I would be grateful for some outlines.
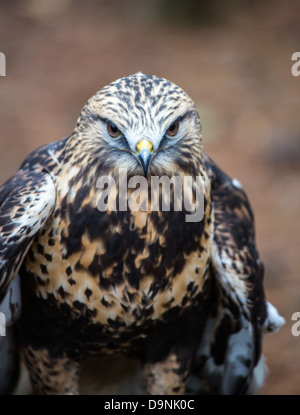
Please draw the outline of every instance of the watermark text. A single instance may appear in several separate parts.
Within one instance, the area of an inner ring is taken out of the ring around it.
[[[5,336],[6,336],[6,318],[4,313],[0,312],[0,337]]]
[[[98,210],[102,212],[107,211],[125,211],[129,210],[133,212],[142,211],[154,212],[155,211],[186,211],[185,222],[199,222],[203,219],[204,213],[204,191],[203,176],[197,176],[193,178],[191,175],[182,177],[178,175],[173,177],[163,176],[151,176],[149,181],[143,176],[138,175],[128,178],[127,172],[127,168],[119,168],[119,176],[116,181],[114,177],[110,176],[102,176],[97,180],[96,187],[102,190],[97,205]]]
[[[292,75],[296,77],[299,76],[300,76],[300,52],[294,52],[292,55],[291,60],[293,61],[297,61],[292,65],[291,69]]]
[[[294,314],[293,312],[291,319],[293,320],[291,321],[296,321],[292,326],[291,331],[293,336],[297,337],[300,336],[300,312],[295,312]]]
[[[0,52],[0,76],[6,76],[6,57],[4,53],[2,52]]]

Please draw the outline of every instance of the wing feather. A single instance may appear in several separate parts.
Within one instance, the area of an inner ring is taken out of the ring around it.
[[[16,174],[4,184],[0,190],[0,293],[0,303],[3,298],[10,282],[16,274],[35,236],[43,227],[54,209],[56,194],[54,182],[50,174],[41,168],[34,169],[19,169]]]
[[[241,307],[246,315],[250,313],[250,317],[253,322],[258,321],[262,324],[266,317],[266,305],[263,284],[263,275],[264,273],[263,264],[260,260],[256,246],[255,237],[254,216],[246,194],[238,181],[229,177],[221,170],[217,166],[213,161],[206,156],[206,164],[212,184],[212,196],[214,208],[214,233],[212,259],[212,263],[214,272],[217,276],[219,282],[225,291],[236,304]]]
[[[205,155],[205,164],[211,183],[212,198],[214,218],[214,234],[212,244],[211,276],[212,280],[212,304],[195,360],[194,373],[190,386],[197,384],[197,390],[203,393],[232,394],[246,394],[251,386],[255,367],[261,362],[262,327],[266,319],[266,303],[263,285],[263,266],[256,248],[253,214],[246,194],[237,180],[233,180],[222,171],[209,157]],[[262,383],[256,379],[257,385]],[[260,377],[264,376],[263,369]]]

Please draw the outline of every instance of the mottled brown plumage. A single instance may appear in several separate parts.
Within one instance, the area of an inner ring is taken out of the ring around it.
[[[191,374],[201,382],[195,389],[216,393],[246,393],[261,357],[261,329],[267,320],[266,304],[262,282],[263,271],[255,246],[252,212],[243,190],[227,176],[203,153],[200,120],[192,100],[178,87],[164,79],[139,73],[114,82],[95,94],[83,108],[75,130],[70,137],[35,151],[26,159],[15,176],[2,187],[0,218],[1,287],[3,295],[9,282],[19,269],[23,296],[22,335],[26,357],[34,389],[38,393],[78,393],[78,377],[80,362],[85,356],[118,353],[140,359],[144,368],[146,391],[150,393],[183,393]],[[177,212],[172,201],[170,211],[121,211],[112,209],[120,194],[119,168],[127,169],[129,179],[137,175],[146,176],[149,184],[152,176],[202,177],[204,201],[204,215],[202,221],[186,222],[186,209]],[[110,210],[98,211],[99,191],[97,180],[104,175],[112,177],[117,181],[116,193],[110,197]],[[244,351],[237,353],[235,346],[245,344]],[[239,370],[231,363],[236,357],[239,361]],[[141,150],[141,138],[148,148]]]

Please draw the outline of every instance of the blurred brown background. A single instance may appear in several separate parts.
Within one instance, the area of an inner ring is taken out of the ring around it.
[[[268,298],[279,310],[287,322],[282,331],[265,339],[264,350],[270,372],[261,394],[300,394],[300,338],[291,335],[291,314],[300,310],[299,274],[300,242],[300,116],[300,77],[291,76],[292,53],[300,50],[300,2],[242,0],[212,1],[187,0],[180,2],[169,0],[108,0],[44,0],[0,1],[0,51],[5,53],[7,61],[7,77],[0,77],[0,182],[4,182],[18,167],[26,155],[38,146],[67,136],[72,131],[81,108],[89,96],[106,84],[120,77],[140,71],[168,78],[186,90],[196,103],[202,118],[205,150],[227,173],[241,181],[248,194],[256,216],[257,243],[266,268],[265,285]]]

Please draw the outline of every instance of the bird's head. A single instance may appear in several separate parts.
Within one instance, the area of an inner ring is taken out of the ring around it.
[[[119,79],[103,88],[89,99],[82,111],[75,130],[77,139],[82,143],[81,150],[90,155],[91,162],[101,163],[102,172],[104,167],[111,169],[126,168],[129,173],[149,175],[177,174],[180,170],[190,174],[199,174],[199,169],[202,164],[202,141],[200,120],[195,105],[191,99],[183,90],[173,83],[163,78],[138,73],[133,75]]]

